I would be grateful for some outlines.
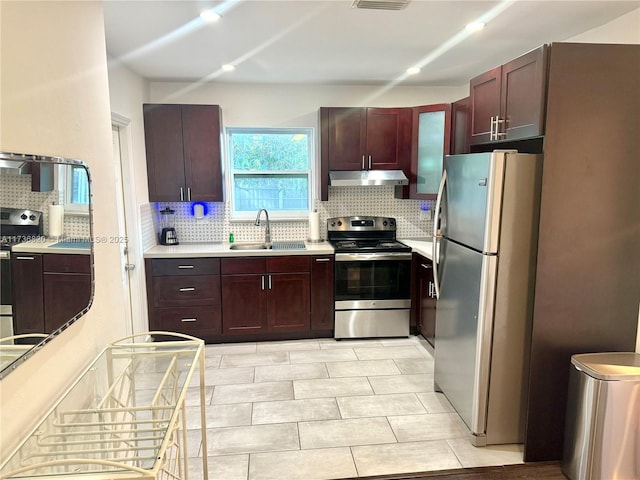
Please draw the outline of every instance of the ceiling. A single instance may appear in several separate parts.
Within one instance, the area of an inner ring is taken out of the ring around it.
[[[640,0],[626,1],[605,0],[567,1],[554,0],[518,1],[448,1],[412,0],[404,10],[395,11],[352,8],[352,0],[236,0],[219,2],[182,0],[166,1],[106,0],[104,6],[107,50],[113,60],[123,62],[136,73],[152,81],[195,81],[367,85],[392,84],[432,86],[459,86],[477,74],[501,64],[544,43],[564,40],[603,24],[640,7]],[[197,15],[206,8],[212,8],[223,16],[215,23],[205,22]],[[483,30],[473,33],[464,29],[467,22],[484,18],[488,23]],[[420,73],[409,76],[404,72],[411,66],[421,66]],[[222,64],[233,64],[236,68],[231,72],[221,72]]]

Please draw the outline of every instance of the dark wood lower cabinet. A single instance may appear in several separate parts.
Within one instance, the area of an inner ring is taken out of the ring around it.
[[[333,293],[334,255],[287,255],[268,257],[145,259],[150,330],[176,331],[202,338],[209,342],[270,340],[333,336],[334,320],[334,297]]]
[[[14,335],[37,333],[44,333],[44,290],[42,272],[42,254],[11,254],[11,273],[13,285],[12,296],[14,331]]]
[[[311,315],[310,326],[312,331],[333,333],[334,325],[334,255],[324,255],[311,257]]]
[[[149,319],[149,330],[172,331],[205,338],[221,334],[220,260],[211,258],[183,258],[178,259],[145,259]]]
[[[433,272],[433,264],[431,260],[418,254],[414,254],[414,294],[413,296],[414,308],[413,314],[418,332],[423,335],[428,342],[435,347],[436,306]]]
[[[91,297],[91,260],[89,255],[65,254],[30,254],[14,253],[12,260],[14,334],[41,333],[51,333],[88,307]]]

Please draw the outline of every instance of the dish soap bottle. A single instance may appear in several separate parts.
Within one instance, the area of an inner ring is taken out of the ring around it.
[[[229,234],[229,243],[234,243],[234,235],[231,231]]]

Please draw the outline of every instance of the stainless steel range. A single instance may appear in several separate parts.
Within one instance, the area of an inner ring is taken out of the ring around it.
[[[335,338],[360,338],[409,336],[409,330],[411,299],[411,248],[396,240],[396,223],[395,218],[363,216],[331,218],[327,220],[327,235],[335,250]]]
[[[42,236],[43,231],[42,212],[30,210],[0,207],[0,323],[0,338],[13,335],[11,262],[10,250],[12,246],[30,239]]]

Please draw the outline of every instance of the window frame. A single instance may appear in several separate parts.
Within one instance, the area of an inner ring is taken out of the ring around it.
[[[89,203],[84,204],[74,203],[71,201],[73,193],[73,173],[75,168],[82,168],[86,173],[86,169],[80,165],[64,165],[62,171],[63,173],[66,168],[66,172],[60,175],[62,182],[62,196],[61,200],[63,201],[64,209],[65,214],[84,216],[89,216]],[[87,177],[87,183],[88,181],[88,175]]]
[[[268,210],[270,220],[281,221],[299,221],[308,219],[308,215],[314,208],[316,163],[315,154],[315,129],[311,127],[225,127],[225,146],[226,150],[225,169],[226,184],[230,208],[229,211],[230,221],[245,222],[255,220],[258,209],[254,211],[236,211],[235,199],[234,180],[236,174],[240,175],[244,174],[269,175],[276,177],[280,175],[294,175],[303,174],[307,176],[308,195],[307,202],[308,208],[304,210]],[[303,134],[307,136],[308,161],[306,170],[284,170],[273,173],[265,171],[235,171],[233,167],[232,138],[233,134]]]

